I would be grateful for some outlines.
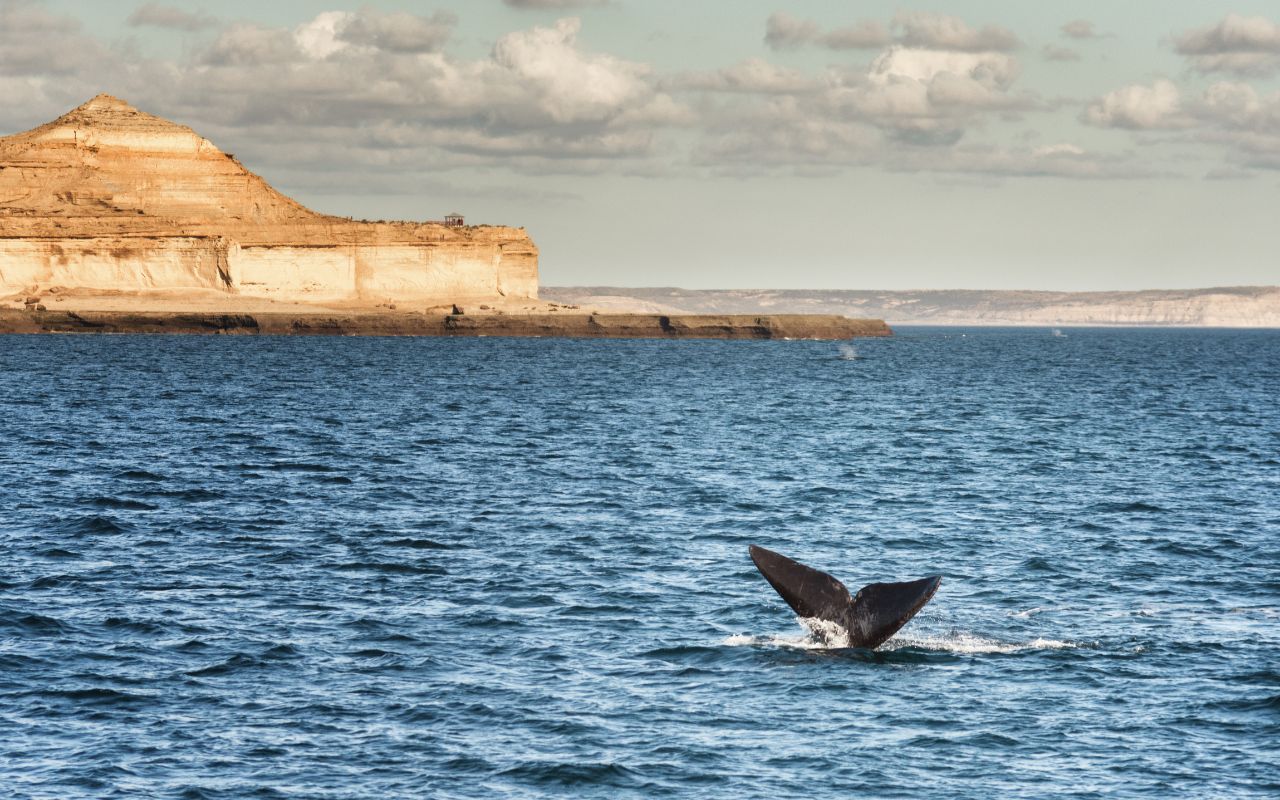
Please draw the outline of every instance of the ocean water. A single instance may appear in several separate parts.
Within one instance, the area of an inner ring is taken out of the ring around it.
[[[902,329],[894,339],[833,343],[174,337],[0,337],[0,795],[7,798],[944,797],[1259,797],[1280,795],[1280,332]],[[937,597],[881,650],[822,650],[749,563],[747,544],[758,543],[835,574],[855,589],[867,582],[944,575]]]

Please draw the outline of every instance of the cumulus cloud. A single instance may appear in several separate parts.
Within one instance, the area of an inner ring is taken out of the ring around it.
[[[814,21],[796,18],[784,12],[778,12],[771,15],[766,22],[766,34],[764,40],[772,49],[793,49],[808,45],[817,45],[836,50],[863,49],[875,49],[889,44],[891,40],[888,30],[878,22],[869,20],[861,21],[853,25],[825,31]]]
[[[1096,31],[1094,23],[1090,21],[1082,19],[1078,19],[1066,23],[1061,26],[1060,30],[1064,36],[1079,40],[1099,38],[1100,34]]]
[[[1174,38],[1175,51],[1189,59],[1193,67],[1202,73],[1227,72],[1241,75],[1270,76],[1280,72],[1280,25],[1264,17],[1246,17],[1230,13],[1221,21],[1214,25],[1189,31]]]
[[[705,134],[693,152],[696,162],[725,172],[744,173],[789,169],[805,175],[826,174],[849,166],[875,164],[903,170],[978,173],[989,167],[1002,175],[1019,174],[1009,159],[973,156],[973,151],[958,146],[969,130],[987,115],[1034,109],[1038,101],[1010,91],[1020,71],[1016,58],[1004,52],[926,49],[894,44],[886,48],[865,68],[832,67],[814,78],[756,59],[728,70],[685,77],[683,88],[726,93],[732,100],[716,108],[704,121]],[[1019,163],[1029,163],[1025,153]]]
[[[367,53],[412,54],[438,52],[448,40],[457,21],[456,16],[448,12],[437,12],[428,18],[404,12],[384,13],[367,8],[355,13],[338,11],[323,12],[291,31],[245,23],[233,24],[220,34],[202,56],[205,64],[225,66],[246,66],[290,63],[303,59],[324,60],[351,48]]]
[[[625,61],[606,54],[587,55],[577,48],[575,40],[581,26],[578,19],[562,19],[551,28],[540,28],[509,34],[501,38],[494,47],[493,63],[498,69],[492,76],[508,84],[498,90],[515,89],[534,101],[536,108],[557,123],[604,122],[624,110],[634,117],[641,115],[655,98],[650,79],[652,73],[646,65]]]
[[[0,2],[0,92],[6,100],[0,107],[0,125],[11,130],[48,120],[51,114],[59,114],[97,93],[104,84],[131,86],[134,72],[125,65],[125,58],[85,31],[77,20],[51,13],[43,5],[27,2]],[[143,69],[147,66],[135,52],[128,56]]]
[[[940,14],[923,12],[901,13],[894,17],[889,28],[874,20],[864,20],[847,27],[825,29],[815,21],[796,18],[784,12],[771,14],[766,23],[765,43],[776,50],[815,45],[835,50],[882,48],[895,42],[910,48],[973,52],[993,51],[1006,52],[1020,48],[1021,42],[1010,30],[997,26],[986,26],[980,29],[974,29],[958,18]]]
[[[866,129],[814,118],[779,98],[772,103],[767,114],[728,121],[705,139],[694,152],[694,161],[719,172],[742,175],[786,171],[801,175],[828,175],[843,168],[875,166],[897,172],[925,172],[999,178],[1058,178],[1078,180],[1133,179],[1154,174],[1127,154],[1107,155],[1092,153],[1075,144],[1065,142],[1034,148],[980,144],[945,147],[921,147],[902,141],[883,142]]]
[[[449,39],[458,21],[457,16],[451,12],[437,11],[428,18],[405,12],[383,13],[373,9],[365,8],[353,14],[349,14],[336,31],[337,38],[346,43],[400,53],[419,53],[439,51]]]
[[[521,9],[559,9],[559,10],[609,5],[609,0],[503,0],[504,4],[510,7]]]
[[[1231,165],[1210,172],[1214,174],[1251,169],[1280,169],[1280,92],[1264,95],[1248,84],[1226,81],[1213,84],[1198,95],[1188,96],[1168,81],[1158,81],[1151,86],[1131,86],[1112,92],[1086,109],[1085,120],[1096,125],[1142,131],[1162,130],[1179,132],[1178,141],[1190,141],[1222,147]]]
[[[688,73],[668,80],[665,84],[673,90],[760,94],[792,94],[809,92],[821,85],[819,81],[796,70],[782,67],[759,58],[753,58],[716,71]]]
[[[1114,90],[1088,106],[1083,114],[1083,120],[1095,126],[1139,130],[1175,129],[1187,127],[1190,123],[1182,108],[1181,92],[1177,86],[1169,80],[1161,79],[1150,85],[1133,85]]]
[[[1200,132],[1201,139],[1226,145],[1229,149],[1229,156],[1238,166],[1260,169],[1280,170],[1280,92],[1264,95],[1246,83],[1220,82],[1209,87],[1192,110],[1201,127]]]
[[[398,14],[325,12],[292,29],[233,24],[198,55],[197,69],[178,72],[168,100],[182,104],[192,118],[249,132],[273,161],[323,158],[393,171],[410,162],[419,169],[440,169],[491,162],[525,170],[574,170],[576,164],[602,169],[601,162],[652,159],[656,137],[666,128],[686,123],[688,111],[667,92],[647,65],[581,49],[577,40],[582,23],[572,18],[509,33],[496,40],[488,57],[461,60],[442,52],[455,21],[452,15],[437,14],[407,19]]]
[[[894,19],[894,27],[899,30],[898,41],[908,47],[969,52],[979,52],[988,51],[1005,52],[1016,50],[1021,46],[1021,42],[1013,32],[1003,27],[990,25],[975,30],[958,18],[940,14],[923,12],[899,13]]]
[[[303,58],[304,46],[297,35],[284,29],[266,28],[250,23],[237,23],[224,30],[203,53],[200,60],[206,65],[228,67],[234,66],[247,67],[289,64]]]
[[[813,77],[756,58],[722,70],[685,75],[670,84],[675,89],[716,93],[727,99],[704,108],[707,134],[694,153],[701,164],[722,162],[737,171],[788,166],[811,173],[837,169],[844,165],[870,163],[888,153],[896,153],[895,159],[945,171],[960,142],[989,116],[1036,110],[1043,105],[1032,94],[1012,91],[1021,67],[1010,51],[1021,45],[1015,35],[994,25],[975,29],[959,19],[935,14],[903,14],[893,19],[892,28],[865,22],[851,28],[832,29],[779,12],[768,18],[765,42],[775,49],[819,46],[831,49],[851,49],[851,42],[881,50],[866,66],[836,65]],[[906,155],[917,149],[934,151],[932,157]]]
[[[289,189],[355,184],[396,187],[420,185],[406,176],[437,176],[458,168],[493,167],[526,172],[652,173],[673,165],[745,172],[776,169],[823,175],[852,166],[972,174],[1096,177],[1132,175],[1133,165],[1065,143],[1033,148],[1009,148],[983,142],[990,121],[1046,108],[1033,93],[1018,91],[1017,38],[999,27],[976,28],[940,15],[903,15],[889,25],[827,29],[800,22],[795,45],[845,49],[877,42],[868,60],[812,70],[788,68],[758,57],[702,72],[662,74],[646,64],[585,48],[579,41],[581,22],[571,17],[498,36],[485,56],[451,53],[456,19],[446,12],[327,11],[285,27],[241,22],[227,26],[180,59],[152,60],[111,47],[40,3],[0,1],[0,89],[10,101],[0,111],[9,130],[31,127],[104,90],[198,129]],[[1183,110],[1235,119],[1230,135],[1252,136],[1263,153],[1271,100],[1223,89]],[[1114,111],[1104,124],[1122,124],[1126,118]],[[1226,124],[1205,134],[1228,135]]]
[[[185,11],[174,7],[152,2],[148,2],[137,8],[127,19],[127,24],[134,27],[146,26],[190,32],[195,32],[214,27],[218,24],[217,19],[206,13]]]

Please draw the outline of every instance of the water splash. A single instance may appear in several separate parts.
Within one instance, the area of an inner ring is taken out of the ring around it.
[[[882,646],[882,650],[891,651],[909,648],[963,654],[1004,654],[1035,650],[1061,650],[1078,649],[1082,645],[1072,642],[1046,638],[1036,638],[1029,641],[1011,642],[960,631],[955,631],[942,635],[920,635],[908,634],[895,636]]]
[[[1009,612],[1008,616],[1013,618],[1026,619],[1050,609],[1043,607],[1034,607],[1023,611]]]
[[[794,635],[790,636],[778,634],[762,636],[739,634],[730,636],[721,641],[722,645],[732,647],[758,647],[787,648],[805,650],[827,650],[831,647],[806,635]]]
[[[860,359],[861,356],[858,350],[853,344],[847,343],[840,343],[837,348],[841,359],[847,361]]]
[[[1052,329],[1052,336],[1059,338],[1065,338],[1068,336],[1060,329],[1056,328]]]
[[[1007,654],[1030,651],[1079,649],[1086,646],[1075,642],[1039,637],[1026,641],[1006,641],[962,631],[955,631],[942,635],[925,635],[901,634],[893,637],[877,649],[883,653],[909,649],[970,655]],[[816,634],[811,626],[809,635],[790,636],[777,634],[761,636],[739,634],[727,637],[721,643],[726,646],[770,647],[806,650],[822,650],[843,649],[849,646],[847,636],[841,631],[834,636],[820,626],[824,633]],[[803,621],[807,627],[820,620]]]
[[[846,648],[851,646],[848,631],[838,623],[817,618],[799,618],[800,623],[809,631],[809,638],[820,646],[827,648]]]

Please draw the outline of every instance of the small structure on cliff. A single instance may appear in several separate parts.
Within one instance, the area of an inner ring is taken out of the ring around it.
[[[455,212],[445,216],[444,223],[446,226],[455,227],[461,227],[465,226],[464,216],[456,212]]]
[[[493,226],[465,227],[457,214],[443,223],[365,223],[316,213],[280,193],[191,129],[145,113],[112,96],[102,94],[58,119],[26,133],[0,138],[0,296],[55,288],[110,292],[212,290],[230,295],[296,302],[353,304],[470,302],[478,299],[537,298],[538,250],[523,229]]]

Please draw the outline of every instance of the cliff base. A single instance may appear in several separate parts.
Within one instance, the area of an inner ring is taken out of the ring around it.
[[[451,336],[557,337],[569,338],[776,339],[843,340],[855,337],[888,336],[892,333],[884,321],[825,315],[687,315],[550,313],[530,314],[314,313],[221,313],[35,310],[20,311],[0,309],[0,334],[63,333],[115,333],[296,335]]]

